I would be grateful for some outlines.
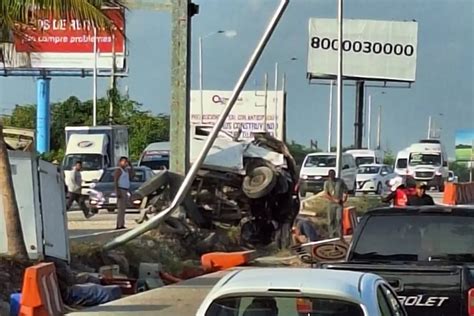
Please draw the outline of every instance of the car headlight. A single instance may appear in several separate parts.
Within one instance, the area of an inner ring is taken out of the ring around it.
[[[303,180],[307,180],[308,178],[308,176],[306,175],[301,175],[301,179]]]
[[[435,171],[435,175],[437,176],[441,176],[442,174],[443,173],[439,171]]]
[[[102,199],[103,197],[103,193],[99,191],[94,190],[90,190],[89,192],[89,196],[92,198],[97,199]]]

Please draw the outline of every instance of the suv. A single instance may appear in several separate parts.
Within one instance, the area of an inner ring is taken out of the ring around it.
[[[301,197],[305,197],[308,192],[316,194],[323,190],[324,182],[327,179],[329,171],[336,168],[336,153],[314,153],[307,155],[303,163],[300,173],[300,179],[299,188]],[[347,186],[350,193],[355,193],[356,188],[357,167],[353,156],[348,153],[343,153],[342,162],[342,178]]]

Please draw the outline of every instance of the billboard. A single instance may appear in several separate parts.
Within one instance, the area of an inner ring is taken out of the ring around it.
[[[343,26],[343,73],[346,78],[414,82],[416,77],[417,43],[418,26],[417,22],[407,22],[345,19]],[[309,22],[308,67],[307,72],[311,78],[333,78],[337,75],[338,45],[338,25],[336,19],[329,19],[311,18]]]
[[[15,38],[13,42],[0,44],[0,67],[8,69],[90,69],[94,68],[94,44],[95,38],[92,24],[88,21],[73,19],[68,20],[49,16],[37,20],[37,27],[24,29],[24,36]],[[125,29],[125,18],[124,11],[120,9],[104,9],[105,14],[110,17],[118,28],[113,35],[101,30],[97,30],[98,69],[112,69],[112,54],[115,50],[116,67],[118,71],[125,68],[125,41],[124,37]]]
[[[455,142],[455,151],[456,161],[474,161],[474,129],[461,129],[456,131]]]
[[[285,116],[285,95],[283,91],[268,91],[266,98],[265,91],[242,91],[233,109],[229,115],[223,127],[223,130],[232,134],[242,128],[241,139],[252,140],[252,132],[262,132],[266,129],[264,127],[265,115],[265,98],[267,101],[267,131],[278,139],[283,140],[285,133],[285,126],[284,122]],[[233,91],[213,91],[209,90],[203,91],[203,100],[201,108],[200,90],[191,90],[190,115],[190,120],[191,124],[213,125],[217,121]]]

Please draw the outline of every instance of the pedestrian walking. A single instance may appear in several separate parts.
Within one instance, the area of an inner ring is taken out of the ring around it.
[[[416,192],[415,194],[408,197],[408,201],[407,205],[412,206],[420,206],[431,205],[435,205],[434,201],[432,197],[426,193],[427,188],[428,188],[426,183],[418,183],[416,186]]]
[[[68,192],[68,197],[66,205],[67,210],[69,210],[75,201],[79,206],[83,212],[86,218],[90,218],[92,215],[89,210],[85,203],[84,198],[82,194],[82,175],[81,177],[82,162],[77,160],[71,172],[67,174],[66,180],[66,184]]]
[[[328,175],[329,179],[325,181],[324,186],[324,191],[326,195],[329,200],[328,211],[328,229],[330,238],[343,238],[342,227],[342,222],[343,204],[347,201],[348,195],[348,189],[344,181],[340,178],[336,178],[336,174],[335,170],[330,170]]]
[[[129,197],[130,183],[134,175],[133,166],[129,162],[128,157],[121,157],[114,175],[115,188],[117,199],[117,206],[118,210],[117,218],[116,229],[125,229],[125,215],[128,204]]]

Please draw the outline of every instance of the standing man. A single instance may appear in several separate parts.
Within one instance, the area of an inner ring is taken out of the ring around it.
[[[325,181],[324,186],[324,191],[326,195],[329,200],[328,211],[328,229],[330,238],[343,238],[342,227],[342,220],[343,204],[347,201],[348,195],[348,189],[345,183],[342,179],[336,178],[336,174],[335,170],[330,170],[328,175],[329,179]]]
[[[67,210],[70,209],[74,201],[76,201],[80,207],[84,214],[85,218],[90,218],[92,215],[89,210],[85,204],[84,199],[82,195],[82,175],[81,177],[82,162],[77,160],[73,168],[72,167],[72,172],[68,173],[66,180],[66,184],[68,191],[68,198],[66,206]]]
[[[117,206],[118,210],[117,219],[116,229],[125,229],[125,215],[128,204],[128,196],[130,188],[130,182],[134,175],[134,171],[133,168],[129,162],[127,157],[121,157],[119,161],[119,165],[115,172],[114,177],[115,188],[117,199]]]
[[[433,198],[430,195],[426,194],[427,187],[427,183],[418,183],[416,186],[416,192],[415,194],[408,197],[408,201],[407,205],[412,206],[420,206],[431,205],[435,205]]]

